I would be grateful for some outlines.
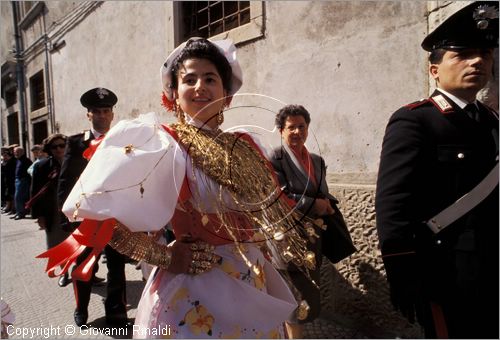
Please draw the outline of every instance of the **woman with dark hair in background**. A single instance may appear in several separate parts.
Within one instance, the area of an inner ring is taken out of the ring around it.
[[[70,233],[63,230],[60,225],[60,213],[59,206],[57,202],[57,189],[58,177],[64,154],[66,143],[66,136],[62,134],[52,134],[43,141],[42,150],[50,156],[40,160],[35,163],[33,169],[31,192],[31,199],[27,203],[27,207],[31,207],[32,217],[37,219],[37,223],[41,229],[45,230],[47,246],[48,249],[54,247],[68,237]],[[63,287],[71,282],[67,273],[59,279],[58,285]]]

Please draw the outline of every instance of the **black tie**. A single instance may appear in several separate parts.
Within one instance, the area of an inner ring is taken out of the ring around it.
[[[480,114],[477,105],[473,103],[469,104],[467,104],[464,109],[466,111],[470,118],[478,122],[480,121]]]

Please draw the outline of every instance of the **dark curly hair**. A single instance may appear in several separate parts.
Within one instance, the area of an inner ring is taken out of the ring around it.
[[[13,152],[11,148],[7,147],[2,147],[1,149],[1,153],[4,154],[4,153],[9,155],[11,157],[13,156]]]
[[[61,139],[66,143],[67,139],[67,136],[63,135],[65,134],[55,133],[45,138],[42,143],[43,148],[41,149],[47,154],[52,156],[51,145],[54,140]]]
[[[291,105],[287,105],[280,109],[275,118],[275,124],[277,128],[281,131],[284,127],[286,119],[291,116],[300,116],[304,117],[306,123],[308,126],[311,120],[309,112],[301,105],[289,104]]]
[[[172,83],[171,87],[176,90],[178,86],[177,78],[180,67],[181,68],[184,61],[190,59],[205,59],[211,62],[217,70],[222,80],[223,86],[226,91],[231,91],[231,85],[232,69],[227,59],[219,50],[216,46],[206,39],[190,40],[174,61],[171,71]]]

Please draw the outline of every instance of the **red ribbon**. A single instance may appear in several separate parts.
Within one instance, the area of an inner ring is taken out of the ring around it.
[[[104,135],[101,135],[101,136],[91,141],[88,148],[84,150],[83,154],[82,154],[85,159],[90,160],[92,156],[93,156],[104,137]]]
[[[115,221],[114,219],[108,219],[103,221],[89,220],[85,219],[77,229],[63,242],[36,257],[37,258],[48,258],[46,270],[49,277],[53,277],[62,275],[66,273],[71,265],[76,262],[77,257],[84,251],[86,247],[92,247],[92,251],[82,263],[76,267],[72,273],[72,277],[78,280],[89,281],[92,275],[92,269],[102,251],[111,238]],[[63,266],[61,272],[56,274],[55,271],[59,266]]]

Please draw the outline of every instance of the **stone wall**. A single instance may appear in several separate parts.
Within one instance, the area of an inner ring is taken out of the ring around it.
[[[358,250],[354,255],[334,265],[325,260],[322,269],[322,284],[321,289],[323,305],[322,317],[333,321],[352,331],[351,337],[355,338],[363,336],[370,338],[423,338],[423,333],[419,326],[409,324],[406,320],[393,310],[389,297],[389,292],[378,245],[378,240],[376,227],[374,202],[375,196],[375,187],[367,185],[358,187],[352,186],[330,185],[331,190],[340,202],[339,206],[346,220],[354,243]]]

